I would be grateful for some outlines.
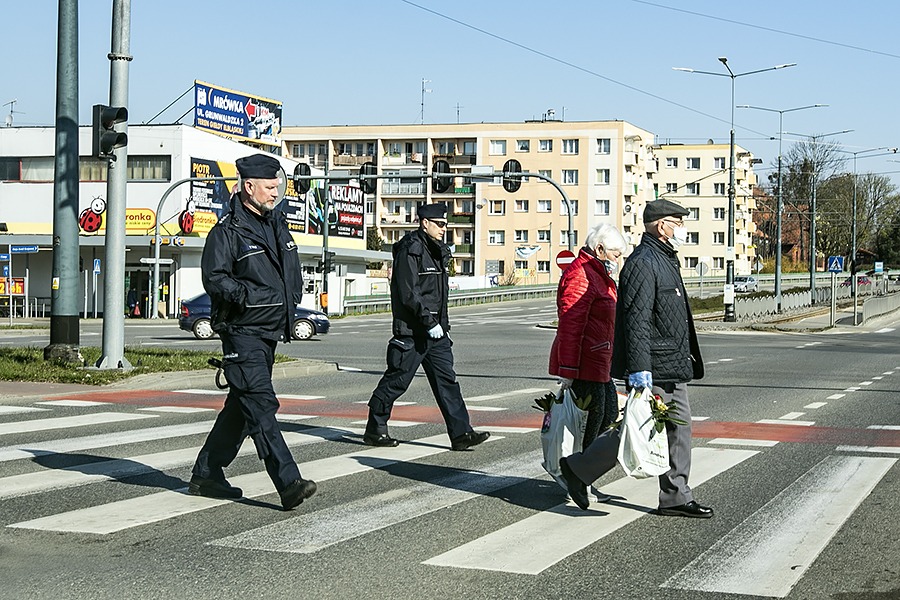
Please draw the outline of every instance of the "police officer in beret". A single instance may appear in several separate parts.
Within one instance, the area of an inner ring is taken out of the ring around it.
[[[704,377],[704,369],[693,319],[681,275],[677,251],[688,239],[683,219],[690,212],[676,203],[661,199],[646,204],[643,216],[645,229],[640,243],[626,260],[619,281],[611,373],[613,377],[625,379],[629,388],[649,388],[667,404],[674,402],[675,416],[685,424],[666,422],[670,469],[658,478],[660,488],[657,515],[699,518],[711,518],[714,510],[696,502],[688,482],[691,468],[691,416],[686,382]],[[585,451],[560,460],[560,467],[573,501],[585,510],[589,506],[585,487],[613,467],[616,461],[618,429],[597,438]]]
[[[276,420],[278,403],[271,380],[275,349],[278,341],[290,342],[294,309],[302,296],[302,276],[296,244],[290,234],[284,214],[277,208],[280,162],[269,155],[257,154],[238,159],[236,164],[240,179],[240,189],[231,199],[230,208],[210,231],[202,254],[201,267],[203,286],[210,296],[212,326],[221,338],[223,350],[223,370],[230,389],[224,405],[195,463],[189,489],[189,494],[220,498],[241,498],[242,490],[228,483],[222,470],[234,460],[244,439],[251,437],[286,510],[293,509],[316,492],[316,483],[302,478]]]
[[[434,395],[445,421],[453,451],[466,450],[487,440],[490,433],[473,431],[453,366],[452,342],[449,337],[448,300],[449,285],[447,268],[450,260],[450,248],[442,241],[447,225],[445,203],[420,205],[418,210],[419,228],[409,233],[393,245],[393,269],[391,281],[392,336],[387,349],[387,368],[369,400],[369,415],[363,441],[370,446],[395,447],[400,442],[389,436],[387,425],[395,400],[407,390],[419,366],[423,367]]]

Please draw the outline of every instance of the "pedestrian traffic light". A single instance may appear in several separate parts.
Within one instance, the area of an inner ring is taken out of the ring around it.
[[[114,125],[128,121],[128,113],[126,107],[113,107],[102,105],[94,105],[92,123],[92,156],[99,158],[114,158],[113,150],[127,145],[127,134],[114,129]]]
[[[503,168],[502,184],[505,190],[510,193],[515,193],[521,186],[522,177],[515,174],[522,173],[522,167],[520,162],[514,158],[506,161]]]
[[[324,268],[325,272],[331,272],[335,271],[335,264],[334,262],[335,252],[329,251],[324,251]]]
[[[359,185],[364,194],[374,194],[376,190],[376,179],[367,179],[362,176],[377,176],[377,168],[374,162],[366,162],[361,166],[360,170]]]
[[[311,184],[310,179],[299,179],[299,177],[308,177],[311,173],[311,169],[308,163],[298,163],[294,170],[294,189],[298,195],[305,195],[310,190]]]
[[[444,193],[448,191],[452,185],[452,177],[449,175],[450,171],[450,164],[445,160],[438,160],[434,162],[432,169],[432,191],[436,193]]]

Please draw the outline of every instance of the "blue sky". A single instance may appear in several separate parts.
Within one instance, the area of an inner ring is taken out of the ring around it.
[[[729,78],[676,72],[672,66],[726,73],[716,57],[725,56],[736,74],[793,62],[796,67],[737,78],[734,103],[780,109],[823,103],[830,106],[785,114],[784,131],[811,135],[853,129],[835,138],[848,151],[900,146],[900,123],[896,117],[900,43],[896,34],[900,4],[893,0],[854,2],[795,0],[743,2],[654,0],[520,1],[345,0],[340,2],[297,0],[132,0],[129,110],[131,123],[146,122],[192,86],[195,79],[283,101],[285,125],[420,123],[422,79],[428,79],[424,115],[427,123],[460,122],[519,121],[539,117],[551,107],[568,121],[623,119],[656,133],[660,142],[728,141],[731,90]],[[5,30],[0,42],[5,67],[0,104],[16,98],[14,121],[17,125],[52,125],[55,108],[57,2],[34,0],[4,5]],[[108,100],[111,0],[80,0],[79,13],[80,116],[83,124],[90,123],[90,105]],[[777,154],[778,114],[760,111],[735,110],[736,141],[771,165]],[[900,186],[900,155],[859,159],[859,170],[887,174]],[[171,123],[192,107],[190,93],[153,122]],[[796,136],[785,135],[785,151]]]

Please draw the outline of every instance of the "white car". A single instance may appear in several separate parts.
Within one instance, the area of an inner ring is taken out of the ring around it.
[[[734,292],[754,292],[758,291],[758,283],[755,277],[751,276],[736,276],[734,279]]]

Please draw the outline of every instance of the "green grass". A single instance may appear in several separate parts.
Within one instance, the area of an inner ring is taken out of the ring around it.
[[[0,348],[0,380],[13,381],[68,383],[102,385],[142,374],[151,373],[208,369],[212,370],[207,363],[208,358],[221,358],[221,353],[151,348],[125,348],[124,355],[134,368],[130,371],[106,370],[98,370],[60,361],[45,361],[43,357],[43,348],[23,347],[21,348]],[[83,346],[80,350],[86,365],[93,366],[101,356],[101,348]],[[285,362],[293,359],[277,353],[275,362]]]

